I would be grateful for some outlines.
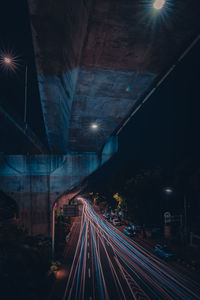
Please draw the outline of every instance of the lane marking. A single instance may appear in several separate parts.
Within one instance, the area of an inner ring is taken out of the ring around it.
[[[88,268],[88,276],[90,279],[91,275],[90,268]]]
[[[88,260],[90,256],[90,255],[89,251],[88,254]]]

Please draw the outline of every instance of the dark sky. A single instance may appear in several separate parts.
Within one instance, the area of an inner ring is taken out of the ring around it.
[[[200,46],[200,41],[170,75],[167,79],[156,91],[152,96],[136,114],[120,136],[120,152],[136,158],[154,163],[164,162],[172,164],[185,157],[190,156],[198,157],[200,148],[199,129],[200,131],[200,120],[199,116],[200,110],[199,81],[200,59],[199,60]]]
[[[0,53],[12,52],[14,56],[18,57],[17,61],[18,65],[16,72],[5,72],[0,65],[0,103],[6,111],[7,111],[18,121],[23,121],[24,113],[24,96],[25,64],[28,64],[28,104],[27,115],[28,123],[33,130],[40,138],[44,139],[45,133],[38,88],[36,74],[33,50],[32,39],[28,13],[27,1],[23,0],[17,1],[7,0],[1,2],[0,17]],[[7,127],[8,135],[11,134],[11,130]],[[10,136],[14,139],[14,135]],[[7,140],[8,144],[9,140]]]

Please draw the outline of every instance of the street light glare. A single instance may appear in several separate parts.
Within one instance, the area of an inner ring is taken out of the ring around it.
[[[0,54],[0,66],[6,71],[16,71],[17,68],[19,64],[18,65],[19,60],[18,57],[13,54],[11,53],[13,52],[3,52],[1,53]]]
[[[171,188],[165,188],[165,192],[168,193],[172,193],[173,192]]]
[[[167,0],[155,0],[153,6],[156,10],[158,10],[162,9],[166,1]]]
[[[92,130],[93,129],[97,129],[98,127],[98,125],[94,123],[92,124],[91,125]]]
[[[6,64],[11,64],[12,63],[12,59],[9,57],[4,57],[4,59],[3,59]]]

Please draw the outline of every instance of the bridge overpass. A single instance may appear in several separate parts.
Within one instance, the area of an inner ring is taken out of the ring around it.
[[[192,7],[188,1],[181,1],[174,5],[167,3],[162,11],[155,11],[149,1],[136,1],[90,0],[51,1],[28,0],[29,15],[32,32],[35,59],[42,112],[47,143],[31,130],[26,130],[2,108],[0,111],[5,127],[9,127],[10,132],[17,131],[27,150],[11,148],[0,155],[0,189],[15,199],[19,207],[19,216],[28,228],[31,234],[41,233],[46,235],[50,234],[51,212],[54,201],[83,180],[109,159],[118,149],[118,134],[126,123],[164,80],[199,39],[198,1],[194,1]]]

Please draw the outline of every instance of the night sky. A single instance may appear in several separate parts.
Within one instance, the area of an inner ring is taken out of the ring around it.
[[[127,153],[129,157],[137,158],[151,164],[158,164],[163,163],[173,165],[182,159],[190,156],[197,160],[199,156],[200,144],[199,135],[200,123],[199,114],[200,110],[199,93],[199,76],[200,62],[199,58],[200,48],[200,43],[198,43],[182,62],[177,67],[144,105],[136,114],[120,136],[120,153]]]
[[[44,126],[37,82],[32,40],[31,31],[28,13],[27,0],[17,1],[8,0],[1,3],[0,18],[0,53],[10,53],[17,57],[17,61],[18,65],[15,72],[5,71],[0,64],[0,103],[5,110],[13,116],[15,120],[23,122],[24,114],[24,93],[25,71],[25,64],[28,64],[28,90],[27,94],[28,96],[27,119],[28,123],[32,129],[43,141],[45,136]],[[13,148],[17,140],[12,133],[12,129],[4,128],[12,137],[13,141]],[[5,142],[10,143],[8,138]],[[6,149],[5,144],[2,150]]]

